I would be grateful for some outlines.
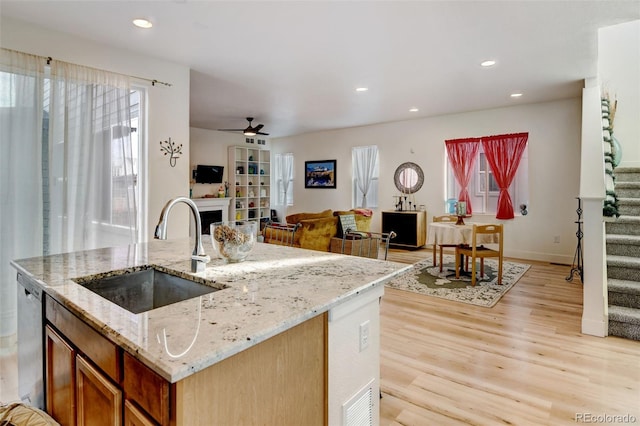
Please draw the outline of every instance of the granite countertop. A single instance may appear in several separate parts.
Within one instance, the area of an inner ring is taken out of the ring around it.
[[[190,255],[194,244],[186,240],[155,241],[128,246],[93,250],[12,261],[14,267],[40,284],[46,292],[104,335],[169,381],[175,382],[333,308],[365,291],[379,286],[412,266],[358,257],[258,243],[247,259],[241,263],[225,265],[221,259],[212,259],[203,273],[190,273]],[[222,290],[138,314],[131,313],[76,283],[72,279],[144,265],[155,265],[184,274],[191,274],[229,287]],[[205,250],[212,255],[212,248],[205,246]]]

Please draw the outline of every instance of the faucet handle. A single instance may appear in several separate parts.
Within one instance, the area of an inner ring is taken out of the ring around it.
[[[204,272],[206,268],[206,264],[211,260],[209,256],[205,254],[201,255],[192,255],[191,258],[191,268],[192,272]]]
[[[209,263],[211,260],[210,256],[205,254],[206,255],[192,255],[191,258],[193,260],[204,263]]]

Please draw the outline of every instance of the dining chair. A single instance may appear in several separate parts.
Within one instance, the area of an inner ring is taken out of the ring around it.
[[[439,258],[440,272],[444,271],[443,270],[443,247],[456,247],[456,244],[439,244],[433,243],[433,266],[436,266],[436,254],[438,246],[439,248]],[[432,222],[451,222],[456,223],[459,218],[455,215],[445,215],[443,216],[434,216]]]
[[[498,224],[478,225],[474,223],[473,227],[472,242],[470,246],[460,246],[456,247],[456,278],[460,278],[460,255],[464,255],[471,259],[472,263],[471,282],[474,287],[476,283],[476,259],[480,259],[480,273],[481,279],[484,275],[484,259],[489,257],[498,258],[498,284],[502,285],[503,257],[503,224]],[[497,245],[497,250],[485,247],[485,244]],[[479,242],[483,244],[478,245]]]

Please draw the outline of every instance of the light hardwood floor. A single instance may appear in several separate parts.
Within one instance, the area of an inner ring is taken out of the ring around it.
[[[631,415],[640,425],[640,342],[613,337],[601,338],[581,334],[582,286],[578,278],[569,283],[565,279],[571,267],[540,262],[522,261],[533,265],[514,287],[491,309],[386,288],[382,303],[381,336],[381,425],[555,425],[585,423],[594,416]],[[410,251],[390,250],[388,259],[408,263],[431,257],[431,250]],[[613,416],[600,424],[624,423]]]
[[[572,282],[564,281],[570,267],[538,262],[523,261],[533,266],[494,308],[484,308],[387,288],[382,302],[381,381],[383,396],[381,403],[381,425],[551,425],[574,424],[577,413],[596,415],[632,415],[640,425],[640,343],[615,337],[599,338],[580,334],[582,286],[577,279]],[[17,396],[15,359],[14,355],[0,358],[0,400],[11,400]],[[388,260],[413,263],[431,256],[431,250],[402,251],[390,249]],[[610,420],[599,424],[616,424]]]

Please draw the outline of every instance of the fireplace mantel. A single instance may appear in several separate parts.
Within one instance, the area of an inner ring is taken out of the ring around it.
[[[230,202],[231,198],[195,198],[193,200],[197,207],[200,212],[203,212],[217,210],[222,210],[222,221],[228,221],[228,215]]]
[[[222,221],[229,221],[229,207],[231,198],[195,198],[192,199],[198,208],[199,212],[207,212],[219,210],[222,214]]]

